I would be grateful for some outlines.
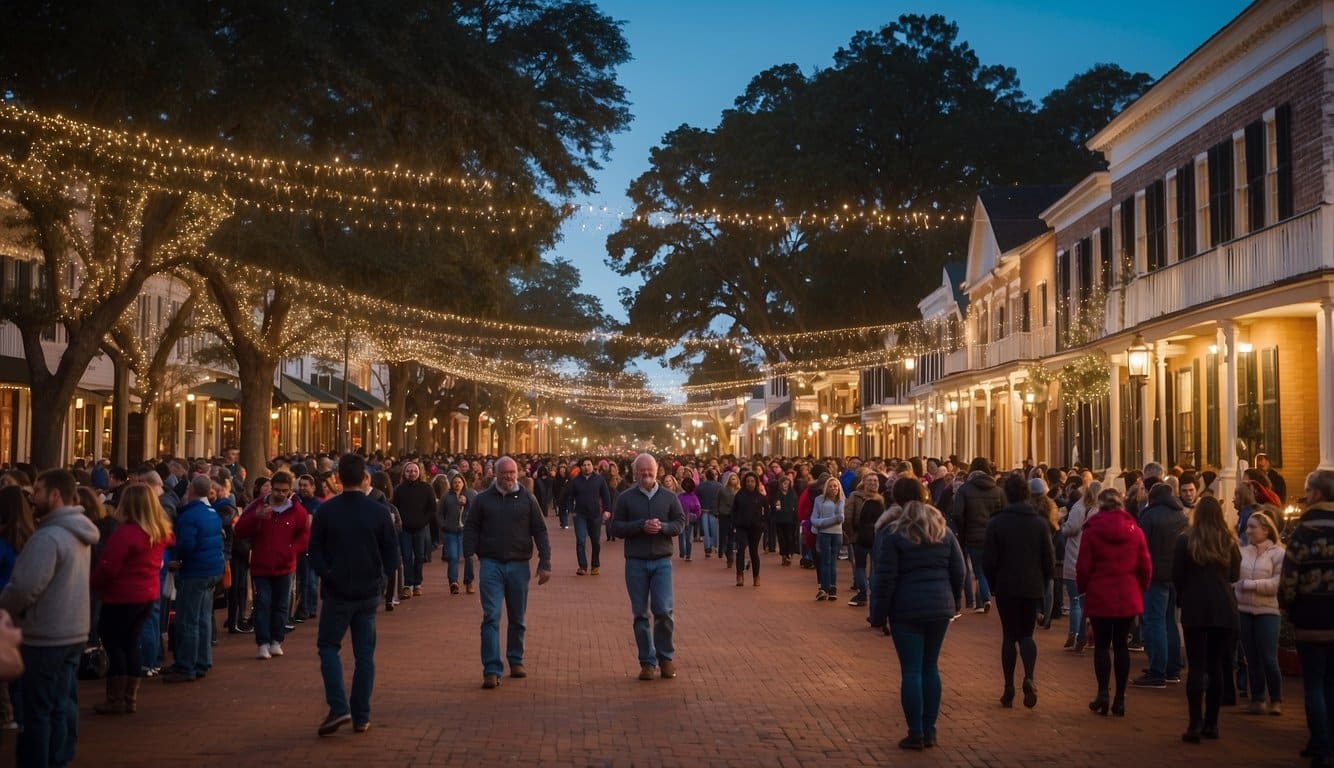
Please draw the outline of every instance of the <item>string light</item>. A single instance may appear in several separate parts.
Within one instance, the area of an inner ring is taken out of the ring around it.
[[[712,224],[724,224],[745,227],[763,227],[770,230],[788,229],[794,227],[836,227],[844,226],[910,228],[927,229],[968,222],[968,215],[931,208],[921,209],[883,209],[875,207],[857,207],[847,204],[834,211],[811,211],[792,214],[775,211],[729,211],[712,208],[702,211],[681,211],[645,213],[633,213],[603,205],[584,203],[579,206],[578,213],[583,216],[613,218],[619,223],[632,222],[662,227],[681,222]]]

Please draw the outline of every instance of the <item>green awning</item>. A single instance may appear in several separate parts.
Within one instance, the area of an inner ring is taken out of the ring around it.
[[[314,402],[322,405],[339,406],[342,402],[341,398],[315,385],[307,383],[289,375],[284,374],[281,379],[280,390],[287,399],[292,402]]]

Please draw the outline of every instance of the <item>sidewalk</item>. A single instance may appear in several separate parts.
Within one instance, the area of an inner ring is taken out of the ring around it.
[[[101,682],[82,684],[77,766],[187,765],[528,766],[845,766],[856,765],[991,766],[1292,766],[1306,738],[1299,679],[1286,678],[1284,717],[1250,716],[1226,709],[1219,742],[1188,746],[1178,739],[1187,719],[1183,686],[1129,692],[1126,718],[1101,718],[1086,710],[1094,689],[1092,658],[1062,652],[1064,621],[1038,636],[1040,701],[1035,710],[999,708],[999,618],[968,613],[952,625],[942,657],[945,692],[937,748],[921,753],[901,753],[896,744],[906,731],[898,701],[898,671],[891,640],[865,628],[864,610],[847,607],[848,563],[841,563],[839,602],[815,602],[815,572],[779,567],[777,555],[763,555],[762,587],[735,587],[734,573],[697,547],[693,562],[675,561],[678,678],[639,682],[619,542],[603,545],[601,576],[576,576],[572,531],[562,531],[551,519],[554,579],[542,588],[532,583],[528,608],[527,680],[504,678],[498,691],[481,691],[478,595],[449,596],[442,562],[429,563],[425,594],[378,618],[377,671],[370,732],[317,738],[316,727],[326,712],[314,644],[314,622],[304,624],[284,642],[287,656],[263,662],[254,659],[253,636],[221,635],[213,672],[200,684],[167,686],[147,679],[134,717],[100,717],[90,710],[102,695]],[[1132,654],[1132,672],[1145,663],[1143,654]],[[350,642],[342,654],[351,681]]]

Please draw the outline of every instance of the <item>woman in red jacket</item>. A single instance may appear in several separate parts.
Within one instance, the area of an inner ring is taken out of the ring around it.
[[[1094,663],[1098,687],[1097,697],[1088,705],[1093,712],[1106,716],[1109,708],[1109,680],[1112,664],[1109,654],[1115,650],[1116,694],[1110,708],[1113,715],[1125,715],[1125,693],[1130,664],[1127,638],[1133,618],[1143,613],[1143,595],[1151,579],[1152,565],[1144,533],[1126,510],[1120,491],[1108,489],[1099,494],[1099,511],[1087,519],[1083,529],[1076,569],[1077,589],[1082,594],[1085,614],[1091,621],[1096,639]]]
[[[136,712],[141,665],[139,637],[151,610],[155,608],[160,596],[160,578],[164,549],[174,543],[171,524],[152,489],[145,484],[125,486],[117,513],[122,522],[112,533],[102,548],[90,580],[92,589],[100,593],[102,604],[99,622],[99,633],[109,661],[105,703],[94,707],[98,714],[120,714]]]

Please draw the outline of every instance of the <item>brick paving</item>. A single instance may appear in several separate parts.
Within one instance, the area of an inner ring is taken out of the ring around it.
[[[945,693],[936,749],[906,754],[896,747],[905,730],[898,699],[897,664],[890,639],[867,630],[862,609],[816,601],[814,571],[779,567],[776,555],[764,555],[761,587],[736,588],[733,574],[698,548],[694,562],[675,561],[678,678],[639,682],[619,543],[604,545],[601,576],[576,576],[572,532],[552,526],[555,577],[529,594],[526,680],[505,679],[497,691],[480,691],[479,633],[480,605],[476,595],[449,596],[441,562],[428,564],[427,593],[378,618],[377,674],[370,732],[317,738],[315,728],[326,712],[311,621],[287,638],[285,658],[256,661],[252,636],[222,636],[211,675],[199,684],[169,686],[146,680],[137,716],[100,718],[90,711],[101,694],[101,683],[83,683],[77,765],[109,766],[168,765],[547,766],[843,766],[895,764],[968,766],[1213,765],[1296,766],[1305,735],[1299,680],[1286,678],[1286,715],[1262,718],[1225,710],[1222,741],[1195,746],[1179,742],[1185,723],[1184,687],[1130,691],[1125,719],[1096,717],[1085,708],[1094,688],[1091,657],[1063,653],[1064,623],[1038,635],[1040,702],[1035,710],[999,708],[998,617],[966,614],[949,629],[942,658]],[[846,590],[851,574],[843,562],[840,582]],[[1132,655],[1133,669],[1143,666],[1143,654]],[[343,652],[350,679],[350,646]]]

